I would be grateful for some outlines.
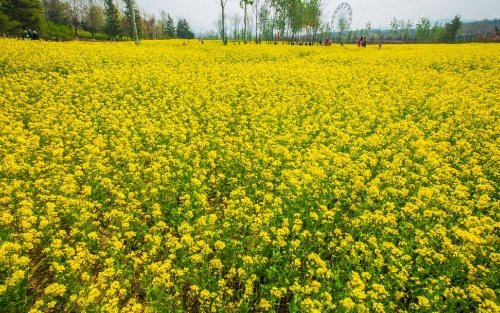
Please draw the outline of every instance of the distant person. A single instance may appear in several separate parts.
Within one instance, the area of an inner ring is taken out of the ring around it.
[[[383,45],[379,44],[378,49],[379,50],[381,50],[382,46]]]
[[[361,47],[362,41],[363,41],[363,37],[360,37],[357,42],[357,46],[360,47]]]
[[[361,45],[363,48],[366,48],[367,42],[367,37],[364,37],[364,38]]]

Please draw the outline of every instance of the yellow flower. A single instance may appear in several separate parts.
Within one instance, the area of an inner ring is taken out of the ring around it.
[[[355,304],[351,298],[344,298],[344,299],[340,301],[341,305],[347,309],[349,310],[354,308],[355,306]]]
[[[263,298],[262,297],[259,303],[260,308],[263,310],[269,310],[271,307],[271,305],[267,299]]]
[[[51,284],[45,288],[45,294],[50,295],[52,295],[63,296],[66,291],[66,287],[63,285],[56,283],[52,283],[54,284]]]
[[[225,247],[226,246],[224,242],[220,241],[216,241],[214,245],[217,250],[223,250]]]

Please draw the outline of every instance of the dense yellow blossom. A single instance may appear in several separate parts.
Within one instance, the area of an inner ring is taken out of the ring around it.
[[[500,49],[495,44],[439,45],[386,45],[381,50],[351,46],[223,45],[215,42],[147,41],[136,47],[133,43],[38,42],[1,39],[0,62],[0,306],[4,311],[35,312],[286,312],[403,312],[417,310],[425,312],[499,312],[500,302],[500,87]]]

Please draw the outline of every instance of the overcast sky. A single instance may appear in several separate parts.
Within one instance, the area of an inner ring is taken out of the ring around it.
[[[474,19],[479,20],[486,18],[500,18],[500,0],[372,0],[351,0],[346,1],[351,6],[353,13],[352,29],[363,28],[369,20],[372,24],[372,28],[387,27],[393,18],[417,21],[421,17],[427,17],[432,20],[451,19],[457,14],[461,15],[462,20]],[[178,17],[185,17],[196,35],[214,28],[213,23],[220,14],[219,0],[136,0],[139,7],[150,13],[154,13],[159,16],[159,10],[164,10],[168,13],[177,21]],[[336,7],[344,1],[322,0],[327,4],[325,10],[325,20],[331,21],[331,17]],[[242,11],[239,6],[239,0],[227,0],[226,12],[239,12],[242,16]]]

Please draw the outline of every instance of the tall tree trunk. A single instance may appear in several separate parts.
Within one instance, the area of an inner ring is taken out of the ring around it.
[[[258,38],[259,40],[258,33],[258,8],[256,3],[255,8],[256,13],[255,18],[255,35],[256,43],[258,43]]]
[[[221,10],[221,14],[222,34],[222,38],[224,45],[226,42],[225,25],[225,14],[224,9],[225,11],[225,5],[224,0],[220,0]]]
[[[247,4],[248,3],[244,2],[244,29],[243,34],[244,44],[246,44],[246,37],[247,21]]]
[[[132,0],[129,0],[129,2],[131,18],[133,26],[135,39],[135,44],[138,45],[139,45],[138,37],[137,24],[136,26],[135,12],[133,6]]]
[[[74,25],[75,35],[75,39],[78,40],[78,31],[77,27],[78,25],[78,21],[79,13],[80,15],[79,9],[82,9],[76,5],[81,3],[77,3],[76,0],[73,0],[73,5],[72,16]]]

